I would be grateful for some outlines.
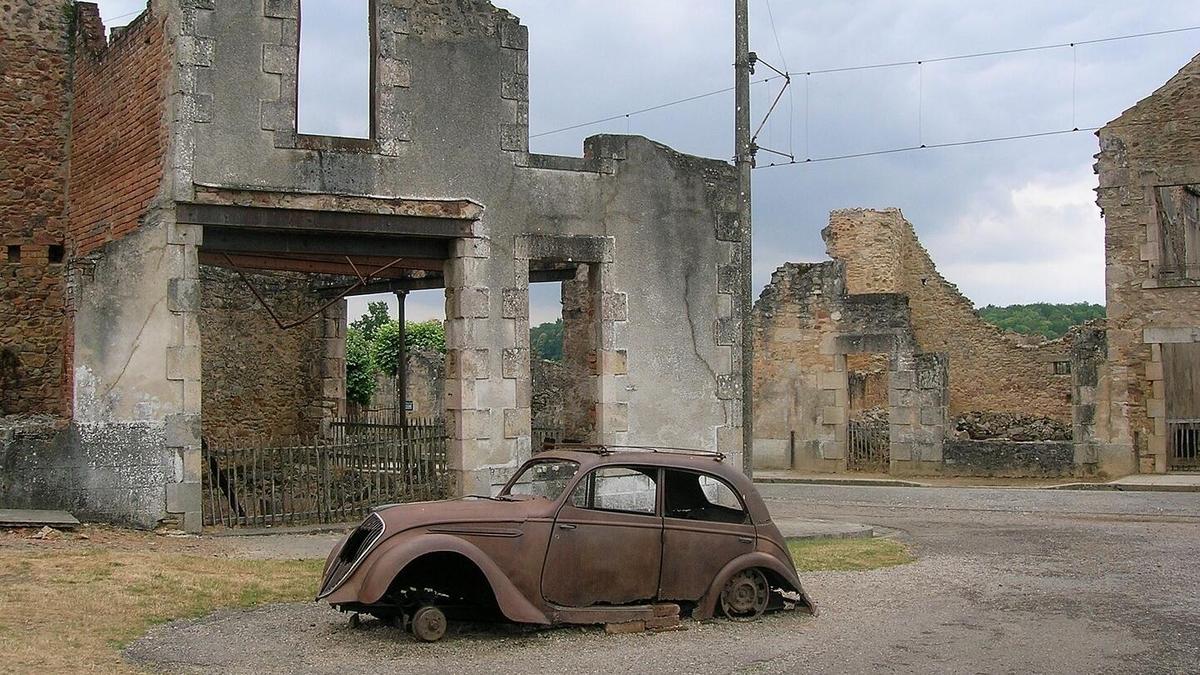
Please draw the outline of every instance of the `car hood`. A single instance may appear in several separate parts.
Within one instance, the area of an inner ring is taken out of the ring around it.
[[[383,507],[374,511],[382,520],[390,534],[414,528],[450,524],[476,524],[521,522],[534,517],[549,517],[553,515],[555,503],[545,499],[501,500],[475,499],[461,499],[401,504]]]

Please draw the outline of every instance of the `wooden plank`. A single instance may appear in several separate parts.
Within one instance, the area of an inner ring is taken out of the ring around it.
[[[1162,352],[1166,407],[1167,420],[1200,420],[1200,343],[1170,343],[1162,345]]]

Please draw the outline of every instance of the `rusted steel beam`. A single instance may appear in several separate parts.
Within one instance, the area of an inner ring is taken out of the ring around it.
[[[472,236],[472,222],[465,219],[368,213],[186,203],[176,205],[176,221],[182,223],[209,226],[290,232],[353,234],[369,234],[387,236],[415,236],[435,238],[453,238]]]
[[[327,274],[356,277],[355,267],[349,264],[346,258],[339,260],[333,258],[323,259],[315,259],[303,257],[249,255],[206,250],[199,253],[200,264],[224,267],[231,267],[227,260],[232,260],[232,268],[249,270],[270,271],[289,271],[316,274]],[[379,259],[364,260],[356,257],[355,263],[363,274],[371,273],[372,276],[399,279],[405,277],[405,270],[420,269],[426,270],[441,269],[441,262],[424,259],[401,259],[400,263],[380,272],[374,271],[384,265],[378,264]]]
[[[344,234],[308,233],[299,236],[295,233],[247,230],[206,225],[201,248],[232,252],[258,254],[275,254],[292,253],[348,256],[371,255],[385,257],[425,258],[443,260],[449,256],[449,240],[411,237],[350,236]]]

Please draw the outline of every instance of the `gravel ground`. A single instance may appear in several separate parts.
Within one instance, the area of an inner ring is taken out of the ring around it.
[[[1064,493],[1023,490],[980,490],[813,486],[771,486],[763,490],[776,517],[822,517],[872,523],[902,531],[920,557],[915,564],[869,572],[807,574],[803,580],[822,611],[818,617],[786,612],[749,625],[722,621],[691,625],[687,631],[619,636],[592,629],[523,630],[513,627],[469,626],[439,644],[419,644],[394,629],[372,623],[357,631],[348,627],[346,618],[318,604],[275,605],[248,612],[229,612],[161,627],[130,647],[128,657],[148,667],[169,672],[279,673],[408,670],[435,672],[949,672],[1194,672],[1200,668],[1200,570],[1197,537],[1200,533],[1200,495],[1157,493]]]

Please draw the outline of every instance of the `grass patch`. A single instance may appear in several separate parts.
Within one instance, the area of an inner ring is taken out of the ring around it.
[[[101,548],[82,542],[59,542],[45,549],[0,546],[0,669],[27,672],[70,672],[85,668],[103,672],[137,672],[123,661],[119,650],[155,625],[176,619],[199,617],[221,608],[249,607],[272,602],[312,600],[323,560],[239,560],[200,551],[181,553],[163,538],[138,533],[128,536],[144,544]]]
[[[910,550],[902,543],[886,538],[868,538],[864,539],[787,540],[789,550],[799,572],[826,571],[861,571],[907,564],[915,560]]]

